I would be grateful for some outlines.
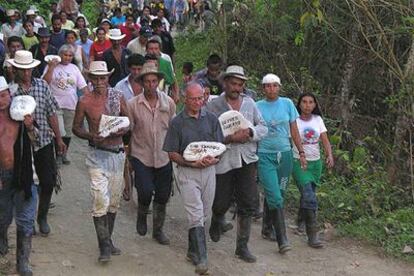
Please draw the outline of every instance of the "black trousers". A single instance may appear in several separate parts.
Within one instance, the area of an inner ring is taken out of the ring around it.
[[[242,167],[228,171],[227,173],[216,175],[216,188],[214,201],[212,209],[214,216],[221,216],[225,214],[229,208],[232,200],[233,194],[237,207],[237,215],[243,217],[250,217],[256,212],[257,198],[256,167],[256,162],[254,163],[247,164],[243,162]]]
[[[37,175],[39,179],[39,208],[38,215],[46,215],[48,208],[57,179],[57,167],[55,157],[54,147],[53,143],[51,143],[34,153],[34,160],[35,170]]]

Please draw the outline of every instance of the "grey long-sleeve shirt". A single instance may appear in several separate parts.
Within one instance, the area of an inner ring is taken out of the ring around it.
[[[222,156],[219,163],[216,166],[216,174],[223,174],[233,169],[240,168],[242,167],[242,160],[247,164],[258,161],[257,150],[257,142],[267,135],[268,130],[265,124],[265,122],[260,112],[257,108],[255,102],[250,98],[242,94],[242,103],[239,111],[246,119],[252,123],[253,137],[245,144],[235,143],[227,144],[227,150]],[[207,104],[207,110],[214,113],[218,117],[225,112],[231,110],[231,108],[227,102],[224,94]]]

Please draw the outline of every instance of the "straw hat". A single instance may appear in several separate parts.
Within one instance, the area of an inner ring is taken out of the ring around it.
[[[31,9],[27,10],[26,15],[27,16],[36,15],[35,11],[33,10],[29,10]]]
[[[249,79],[245,75],[243,67],[236,65],[232,65],[227,67],[226,72],[222,75],[223,79],[227,78],[228,77],[233,77],[241,79],[245,81]]]
[[[15,54],[15,58],[6,60],[8,63],[17,68],[24,69],[29,69],[33,68],[37,66],[41,63],[39,60],[33,59],[33,55],[30,51],[22,50],[17,50]]]
[[[144,77],[145,76],[149,74],[153,74],[157,75],[158,79],[160,80],[164,78],[164,74],[158,70],[157,66],[153,63],[148,62],[143,65],[143,67],[141,73],[137,78],[137,80],[142,81]]]
[[[92,75],[101,76],[108,76],[114,72],[114,68],[110,71],[108,71],[106,62],[104,61],[93,61],[90,63],[89,70],[85,70],[88,74]]]
[[[109,39],[112,40],[121,40],[127,35],[123,34],[122,34],[120,29],[110,29],[109,32]]]

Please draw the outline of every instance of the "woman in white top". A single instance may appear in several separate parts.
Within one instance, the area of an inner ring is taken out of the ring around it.
[[[81,72],[83,72],[83,70],[88,68],[87,63],[88,62],[85,54],[81,45],[76,44],[77,37],[78,37],[75,31],[71,30],[67,31],[65,35],[66,43],[67,44],[74,48],[74,55],[73,60],[74,62]]]
[[[316,214],[318,206],[316,195],[316,187],[320,185],[320,181],[323,163],[321,160],[320,141],[322,141],[326,158],[326,166],[331,169],[334,165],[334,161],[330,143],[327,134],[327,130],[323,121],[316,97],[311,93],[303,93],[299,98],[297,108],[299,116],[296,120],[307,164],[306,170],[301,168],[299,160],[299,153],[295,145],[293,148],[294,166],[293,164],[293,177],[298,187],[301,194],[300,203],[300,207],[298,217],[298,231],[304,231],[303,227],[306,226],[306,233],[308,237],[308,246],[316,248],[324,247],[318,236],[318,230]]]
[[[60,127],[63,140],[69,149],[69,146],[72,134],[72,126],[76,105],[78,100],[77,89],[81,90],[83,94],[88,92],[87,84],[83,76],[77,66],[71,63],[74,57],[73,47],[65,43],[59,50],[59,54],[61,61],[54,59],[48,62],[42,77],[49,85],[51,92],[57,101],[60,108],[58,115],[60,122]],[[65,165],[70,163],[65,154],[56,158]]]

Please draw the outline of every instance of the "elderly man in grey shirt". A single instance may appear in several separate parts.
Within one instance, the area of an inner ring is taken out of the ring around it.
[[[185,93],[185,109],[174,118],[171,123],[166,136],[163,149],[169,153],[170,159],[178,165],[176,173],[176,178],[183,200],[189,223],[189,246],[187,254],[187,258],[196,266],[196,273],[200,274],[204,274],[208,271],[207,262],[207,252],[204,226],[210,214],[215,192],[215,165],[219,159],[209,156],[203,158],[203,159],[193,162],[186,161],[183,157],[183,153],[188,144],[199,141],[209,141],[222,142],[223,137],[219,122],[215,115],[203,109],[204,94],[201,86],[197,83],[190,83],[186,86]]]
[[[224,94],[213,100],[207,105],[207,109],[219,116],[226,111],[233,110],[239,111],[245,118],[252,123],[252,127],[239,130],[235,133],[224,138],[227,145],[228,149],[223,155],[220,161],[216,167],[216,191],[213,206],[213,215],[209,232],[211,239],[215,242],[219,241],[223,228],[224,216],[230,205],[234,193],[237,206],[237,237],[236,256],[245,261],[251,263],[256,261],[256,257],[251,254],[247,246],[250,234],[251,222],[251,218],[255,211],[256,207],[257,194],[256,173],[256,164],[258,157],[256,154],[257,146],[257,142],[265,136],[268,130],[262,117],[253,100],[249,97],[243,94],[244,85],[247,78],[242,67],[234,65],[228,67],[223,77],[224,81]]]

